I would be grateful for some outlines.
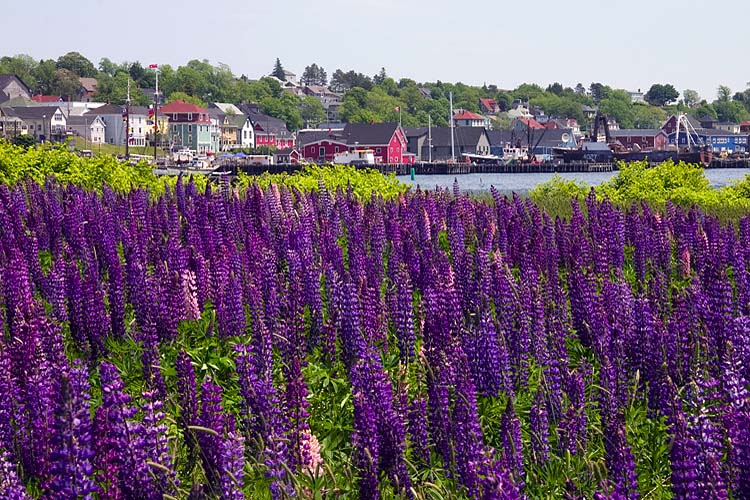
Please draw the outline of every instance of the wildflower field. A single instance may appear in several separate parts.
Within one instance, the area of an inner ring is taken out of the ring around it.
[[[644,203],[621,208],[594,196],[572,201],[570,218],[552,218],[531,200],[493,195],[493,202],[476,200],[455,191],[393,191],[387,197],[320,185],[310,192],[269,182],[239,190],[180,179],[160,195],[143,188],[91,190],[49,178],[43,185],[28,179],[0,189],[0,497],[12,499],[311,498],[526,499],[695,499],[750,498],[750,363],[750,217],[724,224],[698,210],[669,205],[657,212]]]

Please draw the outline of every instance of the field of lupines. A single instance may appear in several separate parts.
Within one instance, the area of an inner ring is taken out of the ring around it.
[[[363,201],[350,192],[252,186],[241,194],[223,186],[201,192],[189,181],[156,198],[146,190],[92,192],[50,180],[43,186],[30,181],[0,191],[0,498],[177,498],[429,498],[514,499],[519,498],[678,499],[750,498],[750,363],[750,217],[726,226],[698,211],[669,207],[657,213],[644,204],[624,210],[591,197],[573,206],[570,220],[553,220],[529,200],[494,196],[494,204],[475,200],[457,192],[413,192]]]

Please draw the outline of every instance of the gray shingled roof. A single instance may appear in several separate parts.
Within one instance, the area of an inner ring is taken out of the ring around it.
[[[254,125],[257,124],[267,133],[274,134],[279,137],[289,137],[291,134],[284,121],[270,116],[258,113],[249,113],[248,117]]]
[[[324,130],[304,130],[297,133],[297,143],[300,148],[308,144],[309,144],[325,140],[337,141],[346,144],[346,140],[340,136],[340,132]]]
[[[644,137],[651,136],[655,136],[663,132],[661,129],[621,129],[610,131],[610,137],[635,137],[639,136]]]
[[[352,145],[356,143],[363,145],[388,145],[398,126],[398,123],[389,122],[384,123],[376,123],[372,124],[352,123],[347,124],[343,131],[342,136],[346,138],[347,144]]]
[[[481,137],[487,131],[482,127],[454,127],[454,145],[456,148],[469,146],[473,147],[477,145]],[[450,146],[451,142],[451,136],[450,127],[432,127],[432,147],[441,147]]]
[[[12,108],[16,116],[22,119],[42,119],[45,117],[50,118],[59,109],[58,107],[42,106],[37,106],[35,107],[16,107]]]

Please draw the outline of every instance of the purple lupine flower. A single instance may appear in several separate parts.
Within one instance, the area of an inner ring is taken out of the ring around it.
[[[538,389],[535,395],[533,403],[530,412],[530,426],[532,450],[532,455],[533,459],[536,464],[543,464],[549,460],[549,428],[547,406],[543,389]]]
[[[509,399],[504,413],[501,419],[501,431],[504,461],[513,479],[520,488],[523,489],[524,473],[524,461],[520,422],[515,410],[513,400]]]
[[[198,418],[197,385],[195,372],[190,358],[184,350],[179,352],[175,365],[177,376],[177,388],[178,402],[180,406],[180,421],[184,427],[197,424]]]
[[[222,388],[208,380],[202,384],[201,403],[199,425],[214,432],[199,432],[198,437],[201,453],[200,453],[209,488],[213,491],[219,492],[221,487],[220,482],[222,470],[221,464],[222,442],[225,426],[225,416],[222,406]]]
[[[16,466],[11,460],[8,453],[5,450],[0,453],[0,497],[9,500],[31,500],[32,497],[26,492],[26,490],[19,480]]]
[[[352,435],[352,441],[355,451],[355,464],[359,472],[359,499],[374,500],[379,499],[378,478],[378,468],[379,452],[376,417],[373,407],[364,394],[357,391],[354,395],[354,431]]]
[[[168,442],[166,420],[163,410],[163,403],[159,400],[157,391],[142,393],[145,403],[142,408],[143,416],[144,448],[148,455],[150,461],[158,465],[152,468],[151,473],[154,478],[156,488],[161,495],[168,494],[174,494],[175,487],[179,484],[173,465]]]
[[[670,431],[673,441],[670,451],[670,460],[671,464],[673,492],[676,498],[683,500],[699,500],[698,476],[697,472],[698,446],[689,433],[684,415],[680,412],[674,416]]]
[[[245,497],[243,492],[244,478],[244,439],[242,435],[236,432],[229,432],[223,441],[222,446],[221,465],[222,463],[221,482],[221,487],[222,499],[231,500],[244,500]]]
[[[55,413],[54,433],[52,435],[52,444],[53,450],[50,456],[50,481],[49,488],[56,496],[70,498],[92,499],[97,491],[93,478],[94,473],[92,465],[94,454],[91,442],[92,432],[92,425],[89,407],[90,403],[90,388],[88,380],[88,370],[78,362],[69,374],[62,372],[57,382],[59,386],[58,394],[59,399]]]
[[[408,430],[410,449],[413,457],[428,465],[430,461],[430,453],[428,439],[427,421],[426,417],[427,413],[427,400],[423,397],[418,397],[409,403],[408,416]]]

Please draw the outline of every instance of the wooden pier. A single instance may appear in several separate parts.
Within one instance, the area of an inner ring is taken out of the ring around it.
[[[571,163],[541,163],[537,164],[511,163],[504,164],[434,163],[421,162],[413,164],[378,164],[366,167],[376,169],[382,173],[403,176],[409,175],[413,172],[415,176],[434,175],[501,174],[536,173],[604,173],[618,170],[618,162],[602,163],[577,162]],[[249,175],[288,173],[292,173],[303,169],[303,164],[249,165],[238,162],[232,162],[219,167],[215,172],[227,172],[235,176],[239,171]],[[750,159],[715,159],[706,168],[750,168]]]

